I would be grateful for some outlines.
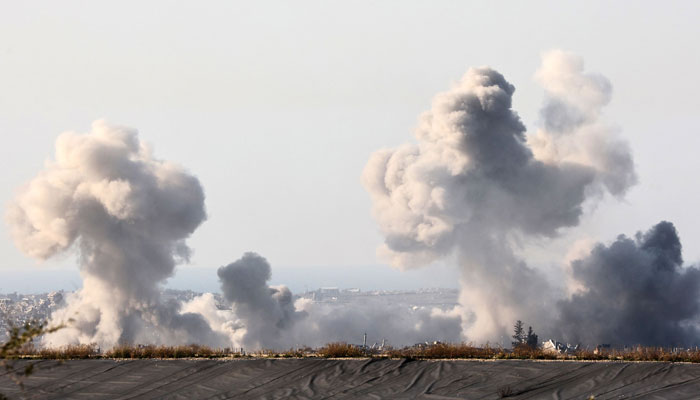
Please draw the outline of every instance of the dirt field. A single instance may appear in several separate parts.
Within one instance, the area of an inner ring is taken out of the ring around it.
[[[493,361],[453,360],[445,361],[291,359],[258,360],[72,360],[59,365],[54,361],[36,361],[39,369],[27,380],[23,392],[4,375],[5,371],[0,372],[0,392],[14,399],[280,399],[289,398],[334,399],[368,398],[385,399],[497,399],[502,397],[517,399],[585,399],[592,395],[597,399],[643,398],[648,399],[700,399],[700,365],[659,363],[523,361],[515,360]]]

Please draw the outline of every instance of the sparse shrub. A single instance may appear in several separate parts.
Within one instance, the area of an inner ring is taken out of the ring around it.
[[[509,358],[524,359],[554,359],[561,358],[555,353],[546,352],[536,347],[532,347],[526,343],[522,343],[514,348]]]
[[[408,347],[400,349],[394,349],[387,354],[391,357],[396,358],[435,359],[439,359],[444,358],[448,359],[461,358],[504,358],[504,353],[502,349],[495,349],[487,345],[483,347],[476,347],[470,344],[464,343],[455,344],[443,343],[435,343],[425,345]]]
[[[286,358],[300,358],[305,356],[304,350],[300,349],[295,349],[291,348],[285,352],[281,353],[280,356]]]
[[[209,347],[195,344],[190,345],[172,346],[157,346],[153,345],[141,346],[123,345],[115,346],[104,355],[109,358],[133,358],[137,359],[158,358],[209,358],[224,357],[229,355],[222,350],[215,350]]]
[[[683,362],[700,363],[700,349],[666,349],[658,347],[634,347],[622,350],[616,349],[600,349],[596,351],[582,349],[573,354],[563,354],[548,352],[522,344],[511,350],[487,346],[477,347],[469,343],[441,343],[425,344],[401,348],[391,348],[383,353],[374,352],[343,342],[334,342],[315,350],[307,347],[282,351],[269,349],[259,352],[256,356],[287,358],[320,357],[335,358],[366,357],[381,358],[385,357],[411,359],[523,359],[546,360],[602,360]],[[30,341],[26,341],[16,350],[0,358],[36,358],[60,360],[94,358],[158,359],[177,358],[191,358],[248,357],[240,353],[232,353],[230,348],[224,349],[213,349],[209,347],[195,344],[178,346],[132,345],[121,344],[101,354],[96,345],[77,345],[54,348],[35,349]]]
[[[70,345],[59,348],[43,348],[36,352],[34,354],[40,358],[47,359],[58,359],[62,360],[71,359],[83,359],[99,357],[99,352],[96,344],[90,344],[88,345]]]
[[[365,356],[365,352],[361,349],[355,346],[348,344],[344,342],[337,342],[333,343],[330,343],[318,350],[319,355],[328,358],[336,358],[357,357],[361,357]]]
[[[20,358],[25,354],[34,353],[33,340],[45,334],[52,333],[64,327],[63,325],[52,327],[47,326],[47,322],[31,321],[21,326],[16,326],[9,324],[8,334],[9,338],[0,348],[0,366],[6,370],[5,374],[23,389],[23,379],[29,376],[33,373],[35,364],[31,363],[26,364],[24,368],[16,369],[12,360]],[[6,398],[1,392],[0,399]]]
[[[504,398],[512,396],[514,393],[511,387],[509,386],[503,386],[498,389],[498,393],[500,397],[500,398]]]

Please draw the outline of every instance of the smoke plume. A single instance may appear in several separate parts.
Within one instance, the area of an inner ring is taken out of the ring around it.
[[[372,155],[363,173],[363,182],[373,201],[373,213],[386,240],[378,253],[400,268],[417,266],[455,255],[463,273],[461,301],[464,308],[464,326],[466,339],[478,341],[493,340],[505,335],[516,318],[543,324],[539,312],[550,299],[542,296],[553,291],[541,273],[516,256],[515,249],[530,238],[556,237],[563,228],[576,226],[579,222],[585,200],[607,192],[619,197],[637,180],[628,146],[615,135],[615,130],[600,122],[601,109],[610,99],[610,84],[602,76],[584,73],[582,59],[567,53],[556,51],[545,54],[537,75],[545,87],[547,99],[542,112],[543,126],[529,143],[525,127],[511,105],[515,88],[498,72],[488,67],[472,68],[449,90],[434,96],[431,109],[422,115],[416,133],[418,143],[380,151]]]
[[[45,344],[51,346],[79,343],[96,343],[105,349],[119,343],[168,344],[198,343],[224,347],[281,348],[303,345],[319,346],[332,341],[358,342],[366,331],[370,338],[388,338],[395,344],[406,344],[438,338],[455,341],[459,337],[460,317],[432,309],[413,309],[403,306],[386,307],[371,301],[351,309],[314,303],[303,299],[296,301],[286,286],[268,287],[271,271],[269,263],[257,254],[247,252],[241,259],[218,269],[225,306],[220,305],[213,294],[204,294],[184,304],[162,300],[160,294],[161,284],[174,273],[175,264],[188,259],[190,251],[184,240],[206,219],[203,189],[197,179],[175,164],[156,159],[134,130],[97,121],[89,134],[65,133],[57,138],[55,160],[48,161],[44,170],[22,188],[8,210],[7,217],[15,243],[27,255],[43,260],[74,249],[79,255],[83,288],[67,296],[65,307],[55,312],[51,319],[57,323],[73,320],[67,327],[45,337]]]
[[[203,190],[198,180],[176,164],[154,158],[148,146],[141,142],[135,130],[95,121],[89,134],[65,133],[57,138],[55,160],[46,161],[45,168],[20,191],[8,210],[7,217],[15,243],[25,254],[43,260],[74,248],[78,251],[84,287],[67,298],[67,307],[52,317],[58,322],[75,319],[69,327],[47,337],[47,343],[54,345],[95,342],[106,347],[122,342],[135,343],[183,343],[193,341],[218,344],[224,338],[214,333],[199,314],[180,313],[178,304],[162,302],[159,295],[160,284],[173,274],[176,263],[188,259],[190,251],[184,240],[206,219]]]
[[[681,244],[673,223],[662,221],[645,233],[638,233],[633,239],[621,235],[609,247],[599,243],[588,256],[572,263],[573,276],[584,288],[569,299],[561,300],[558,305],[560,315],[558,323],[563,338],[575,343],[580,342],[588,344],[612,343],[619,345],[641,344],[650,346],[669,345],[684,346],[697,345],[700,335],[698,324],[700,320],[700,271],[695,267],[682,267]]]
[[[271,267],[264,258],[254,253],[245,253],[242,258],[218,269],[218,273],[224,298],[231,310],[219,310],[211,293],[200,296],[183,306],[186,311],[201,313],[215,331],[230,338],[232,346],[251,349],[270,348],[282,349],[304,345],[318,347],[330,342],[341,341],[352,343],[360,343],[365,332],[372,341],[379,342],[385,338],[395,345],[404,345],[431,340],[457,341],[460,337],[461,327],[461,318],[459,314],[446,312],[436,308],[420,308],[403,305],[390,305],[370,296],[360,302],[354,302],[350,305],[316,303],[304,298],[293,301],[293,295],[286,286],[270,287],[267,283],[271,276]]]
[[[232,305],[234,313],[240,320],[244,321],[245,333],[242,339],[246,346],[258,348],[262,347],[279,348],[285,331],[291,331],[295,322],[306,317],[306,313],[302,311],[296,311],[291,292],[286,286],[272,287],[267,286],[267,282],[271,277],[271,268],[266,259],[254,253],[245,253],[242,258],[226,266],[219,268],[218,273],[224,298]]]
[[[629,146],[617,133],[617,129],[601,120],[603,109],[612,99],[612,86],[608,79],[598,73],[585,73],[583,59],[573,54],[554,49],[543,56],[542,64],[535,77],[545,89],[545,102],[540,112],[543,126],[529,139],[536,158],[546,162],[571,162],[584,164],[596,169],[596,177],[608,192],[618,197],[623,195],[637,180],[633,160]]]

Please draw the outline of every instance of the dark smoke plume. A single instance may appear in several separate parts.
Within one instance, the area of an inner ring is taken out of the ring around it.
[[[680,241],[673,223],[662,221],[645,233],[638,233],[634,239],[621,235],[609,247],[599,243],[587,257],[572,263],[573,278],[583,286],[583,291],[576,293],[569,299],[560,301],[558,305],[560,316],[558,323],[564,338],[571,342],[579,342],[591,345],[610,343],[619,345],[678,346],[697,345],[700,340],[698,325],[700,321],[700,270],[696,267],[683,267]]]

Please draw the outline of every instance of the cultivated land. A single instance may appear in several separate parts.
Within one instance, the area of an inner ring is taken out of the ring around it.
[[[696,399],[700,390],[700,364],[649,362],[502,360],[325,359],[302,358],[298,359],[195,359],[163,360],[147,359],[125,360],[99,359],[58,361],[52,360],[17,360],[15,366],[22,368],[27,363],[38,363],[37,369],[25,382],[24,392],[5,375],[0,375],[0,391],[11,398],[46,399],[277,399],[291,398],[330,399],[368,398],[483,399],[513,398],[518,399],[586,399],[593,395],[597,399],[641,398],[650,399]]]

